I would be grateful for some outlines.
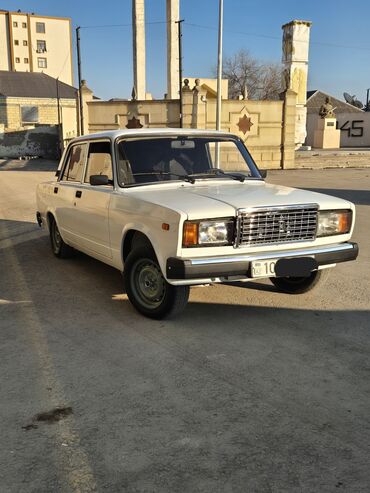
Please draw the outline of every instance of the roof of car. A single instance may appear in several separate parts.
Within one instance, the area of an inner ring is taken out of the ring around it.
[[[90,134],[75,138],[73,141],[107,138],[114,140],[119,137],[142,136],[189,135],[211,135],[218,136],[233,135],[225,131],[209,130],[205,129],[175,128],[144,128],[140,129],[127,129],[113,130]]]

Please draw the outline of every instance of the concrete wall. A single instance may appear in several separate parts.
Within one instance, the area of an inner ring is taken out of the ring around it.
[[[85,117],[86,123],[85,133],[90,133],[107,130],[125,128],[132,117],[139,117],[140,121],[143,126],[152,128],[169,127],[179,127],[179,102],[175,100],[158,100],[132,101],[89,101],[86,106]]]
[[[53,126],[42,126],[27,130],[22,130],[11,132],[0,132],[0,158],[8,158],[12,159],[26,156],[41,157],[49,159],[57,159],[60,157],[59,142],[59,127],[55,125]]]
[[[340,143],[340,147],[370,147],[370,112],[356,113],[350,112],[352,113],[340,113],[336,115],[337,119],[337,128],[341,128]],[[318,114],[309,114],[307,117],[307,132],[306,145],[313,146],[314,134],[315,129],[320,118]]]
[[[294,136],[296,112],[296,93],[288,90],[283,101],[224,100],[222,106],[222,129],[238,135],[245,141],[257,164],[264,168],[294,167]],[[85,132],[90,133],[112,129],[126,128],[132,118],[139,119],[142,126],[151,128],[172,127],[179,127],[179,102],[175,100],[129,101],[95,101],[90,98],[84,105]],[[212,99],[207,100],[205,90],[193,91],[183,91],[183,126],[187,128],[216,129],[216,101]]]

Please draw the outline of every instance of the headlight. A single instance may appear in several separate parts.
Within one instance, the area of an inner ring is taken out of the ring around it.
[[[183,235],[183,247],[206,246],[219,246],[232,244],[234,235],[234,219],[222,219],[198,221],[185,221]]]
[[[351,228],[352,222],[352,210],[342,210],[340,211],[319,211],[318,222],[317,237],[330,236],[332,235],[345,234],[349,232]]]

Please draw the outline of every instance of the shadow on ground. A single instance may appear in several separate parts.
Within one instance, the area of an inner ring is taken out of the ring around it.
[[[341,189],[319,188],[304,188],[308,190],[337,197],[350,201],[358,205],[370,205],[370,190],[355,190]]]
[[[136,314],[124,295],[119,272],[80,253],[70,260],[59,260],[52,255],[47,236],[0,249],[0,327],[2,390],[7,397],[0,409],[1,437],[0,463],[3,491],[22,491],[26,483],[28,491],[68,490],[68,476],[60,461],[60,424],[21,429],[36,415],[56,406],[71,407],[74,415],[65,418],[64,423],[75,423],[76,443],[87,456],[98,491],[161,491],[168,492],[219,491],[335,491],[339,488],[358,492],[367,491],[370,478],[368,459],[370,451],[369,396],[369,310],[321,310],[319,297],[306,309],[304,296],[301,308],[281,308],[289,297],[276,292],[220,286],[194,290],[188,307],[182,316],[172,321],[153,321]],[[54,384],[63,389],[63,402],[48,402]],[[48,383],[48,375],[55,374],[55,384]],[[65,438],[66,451],[70,445]]]

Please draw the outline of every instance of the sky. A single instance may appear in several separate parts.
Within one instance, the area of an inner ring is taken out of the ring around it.
[[[341,98],[344,91],[355,95],[364,102],[366,98],[366,89],[370,87],[370,39],[369,34],[370,0],[279,0],[224,0],[224,55],[229,56],[241,49],[249,50],[254,57],[267,62],[281,62],[282,25],[293,19],[312,20],[308,90],[319,89]],[[73,29],[81,25],[82,76],[97,96],[106,99],[117,97],[125,98],[130,97],[133,83],[132,58],[131,0],[12,0],[2,0],[1,9],[18,10],[46,15],[72,17]],[[183,75],[191,77],[211,77],[217,61],[218,0],[182,0],[180,4],[180,15],[183,21]],[[156,98],[162,97],[166,91],[166,37],[165,10],[166,0],[146,0],[146,24],[147,90]],[[125,24],[117,27],[91,27],[109,25]]]

